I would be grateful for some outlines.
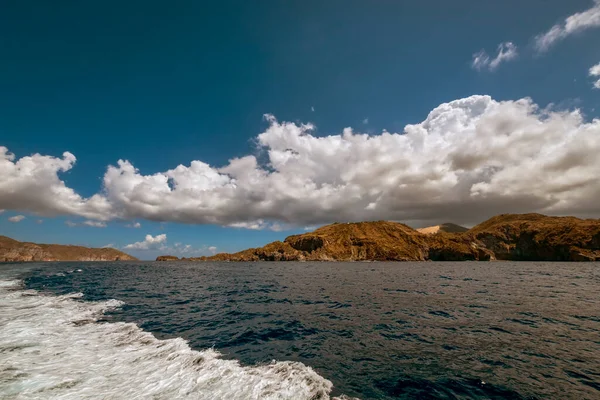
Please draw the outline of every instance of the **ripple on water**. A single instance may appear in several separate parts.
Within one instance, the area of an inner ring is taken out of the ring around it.
[[[193,350],[202,352],[213,347],[224,354],[219,360],[237,362],[250,373],[269,360],[300,362],[315,369],[318,375],[333,382],[332,396],[344,394],[369,399],[426,398],[467,399],[517,399],[550,398],[594,400],[600,398],[600,302],[598,264],[560,263],[371,263],[366,269],[363,263],[181,263],[174,264],[136,263],[110,263],[30,264],[35,270],[24,275],[28,287],[54,295],[82,292],[86,301],[122,300],[127,304],[100,317],[110,323],[135,323],[163,339],[186,338]],[[95,324],[78,318],[73,324],[73,329],[84,329]],[[81,273],[67,273],[80,268]]]

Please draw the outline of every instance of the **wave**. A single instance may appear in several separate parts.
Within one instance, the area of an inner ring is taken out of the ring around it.
[[[82,293],[59,296],[48,296],[33,290],[25,290],[21,281],[0,279],[0,399],[28,399],[49,398],[72,399],[233,399],[295,399],[329,399],[333,384],[319,375],[311,368],[299,362],[284,361],[254,366],[241,366],[237,360],[224,360],[218,351],[211,349],[200,351],[192,350],[183,338],[160,340],[132,323],[112,322],[98,322],[105,312],[120,307],[123,303],[119,301],[89,302],[81,301]],[[344,396],[337,399],[348,399]]]

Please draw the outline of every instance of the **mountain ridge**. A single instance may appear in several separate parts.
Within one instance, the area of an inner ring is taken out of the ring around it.
[[[424,233],[398,222],[380,221],[349,223],[336,223],[321,227],[312,232],[289,236],[283,242],[276,241],[259,248],[253,248],[234,253],[222,253],[207,257],[181,259],[192,261],[463,261],[472,260],[559,261],[600,261],[600,220],[565,217],[551,217],[539,214],[501,214],[485,221],[468,230],[460,232],[449,232],[439,229],[435,232]],[[158,258],[172,261],[178,258],[171,256],[162,256]],[[453,223],[453,227],[463,228]]]

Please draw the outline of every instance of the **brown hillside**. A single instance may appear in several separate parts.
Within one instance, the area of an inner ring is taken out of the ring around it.
[[[20,242],[5,236],[0,236],[0,262],[42,261],[105,261],[128,260],[137,260],[136,258],[129,255],[118,250],[110,248],[88,248],[79,246],[48,244],[39,244],[24,242]]]
[[[572,217],[550,217],[538,214],[504,214],[492,218],[465,232],[449,233],[439,228],[435,234],[423,234],[401,223],[383,221],[354,223],[338,223],[321,227],[313,232],[287,237],[284,242],[274,242],[260,248],[249,249],[233,254],[223,253],[208,257],[202,257],[187,260],[236,261],[360,261],[364,260],[381,261],[421,261],[426,260],[443,261],[492,260],[589,261],[600,260],[600,220],[584,220]],[[445,224],[438,226],[460,231],[465,229],[456,225]]]
[[[283,242],[273,242],[261,248],[252,248],[233,254],[223,253],[208,257],[203,257],[187,260],[232,261],[407,261],[442,260],[488,260],[494,257],[483,248],[482,244],[466,236],[456,236],[451,234],[425,235],[401,223],[382,221],[377,222],[339,223],[325,226],[309,233],[290,236]]]
[[[474,227],[466,234],[480,241],[501,260],[531,260],[554,261],[589,261],[600,260],[600,220],[594,219],[581,219],[573,217],[551,217],[538,214],[502,214],[494,217]]]
[[[378,221],[376,222],[341,223],[324,226],[311,233],[291,236],[285,239],[285,243],[289,244],[293,249],[310,254],[310,259],[319,260],[374,260],[383,261],[390,260],[405,261],[426,259],[425,243],[421,234],[406,225],[394,222]]]

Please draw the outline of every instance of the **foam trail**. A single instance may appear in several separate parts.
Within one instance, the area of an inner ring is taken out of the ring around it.
[[[21,281],[0,279],[0,398],[5,399],[157,399],[295,399],[329,399],[332,383],[304,364],[296,362],[273,362],[267,365],[245,367],[233,360],[223,360],[216,350],[193,351],[182,338],[160,340],[131,323],[95,323],[103,313],[123,304],[116,300],[95,303],[78,301],[82,294],[59,296],[46,296],[32,290],[23,290]]]

